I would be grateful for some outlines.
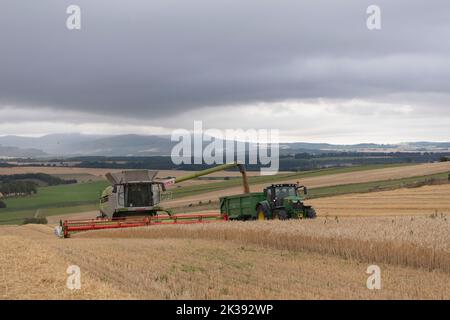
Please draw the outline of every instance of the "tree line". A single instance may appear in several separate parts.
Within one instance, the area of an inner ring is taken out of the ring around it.
[[[47,185],[50,186],[65,184],[70,184],[77,183],[77,179],[71,179],[65,180],[58,177],[47,174],[41,173],[27,173],[23,174],[3,175],[0,175],[0,183],[4,183],[17,181],[22,180],[37,180],[41,181]]]
[[[1,182],[0,185],[0,193],[2,193],[4,197],[16,196],[23,195],[29,195],[37,193],[37,189],[38,185],[36,182],[30,181],[11,181],[7,182]]]

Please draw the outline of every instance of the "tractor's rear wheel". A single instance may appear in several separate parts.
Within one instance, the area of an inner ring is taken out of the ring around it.
[[[257,209],[257,220],[266,220],[267,218],[262,206],[258,206]]]
[[[307,208],[306,214],[307,218],[311,219],[315,219],[317,215],[315,209],[313,208]]]

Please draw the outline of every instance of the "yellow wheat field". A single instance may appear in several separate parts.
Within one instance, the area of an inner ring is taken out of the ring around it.
[[[56,239],[50,226],[42,225],[10,226],[0,228],[0,299],[7,299],[185,299],[450,299],[449,262],[449,226],[445,216],[431,217],[318,219],[314,221],[223,222],[202,225],[166,226],[81,233],[69,239]],[[382,269],[382,290],[372,291],[366,288],[367,266],[376,263]],[[82,275],[82,289],[77,292],[66,288],[66,270],[69,265],[79,265]]]
[[[308,204],[313,205],[316,209],[319,215],[324,216],[328,215],[331,216],[337,215],[342,216],[374,216],[405,215],[430,215],[436,212],[450,215],[450,184],[434,185],[417,188],[409,188],[387,191],[345,195],[307,200]]]
[[[155,226],[129,229],[98,231],[82,234],[78,237],[89,238],[143,238],[147,239],[176,238],[201,239],[227,241],[231,240],[237,243],[257,245],[263,247],[285,250],[314,252],[367,262],[376,262],[432,270],[440,270],[450,274],[450,225],[449,218],[444,215],[433,216],[427,217],[366,218],[321,218],[314,220],[247,222],[222,222],[224,223],[172,226]]]
[[[186,232],[192,227],[173,228],[169,226],[153,229],[152,238],[141,229],[120,234],[121,238],[110,232],[85,234],[69,239],[55,239],[49,226],[0,227],[0,299],[221,299],[450,299],[450,286],[448,273],[420,268],[413,268],[381,263],[382,277],[382,290],[374,291],[366,289],[366,269],[371,262],[363,262],[357,259],[342,259],[339,255],[315,253],[307,250],[277,249],[265,243],[255,244],[247,243],[250,236],[247,231],[256,228],[253,224],[242,230],[242,225],[231,223],[230,228],[237,228],[248,235],[232,241],[229,234],[217,225],[210,224],[212,234],[217,238],[223,237],[228,240],[202,239]],[[66,288],[66,267],[74,264],[80,266],[82,288],[78,291],[72,291]],[[174,230],[184,230],[183,234],[174,235]],[[259,227],[265,229],[264,222]]]

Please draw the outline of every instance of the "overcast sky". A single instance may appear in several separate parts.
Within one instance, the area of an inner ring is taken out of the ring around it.
[[[128,0],[1,0],[0,5],[0,134],[40,135],[48,133],[74,132],[111,134],[126,133],[152,134],[169,133],[176,128],[193,129],[193,120],[202,120],[205,127],[224,129],[272,128],[280,129],[282,140],[342,143],[377,142],[387,143],[419,140],[450,141],[450,1],[389,0],[383,1],[348,0],[342,1],[326,0],[154,0],[150,1]],[[382,30],[370,31],[366,28],[367,7],[375,3],[381,8]],[[66,8],[72,4],[81,6],[81,30],[67,30],[66,25]]]

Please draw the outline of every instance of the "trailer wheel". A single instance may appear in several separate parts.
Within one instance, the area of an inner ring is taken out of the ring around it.
[[[263,208],[260,204],[257,208],[256,213],[257,211],[257,220],[266,220],[267,218]]]

